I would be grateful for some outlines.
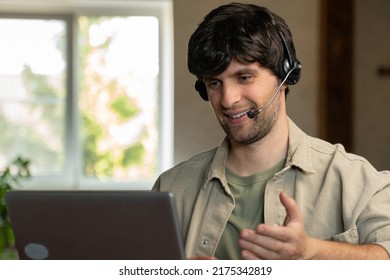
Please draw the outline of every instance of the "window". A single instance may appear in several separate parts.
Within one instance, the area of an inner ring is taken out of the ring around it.
[[[0,14],[0,62],[0,130],[2,134],[0,141],[0,169],[19,155],[31,161],[32,180],[25,183],[34,188],[150,188],[157,175],[172,164],[172,94],[170,46],[171,32],[169,6],[163,5],[151,6],[102,9],[92,9],[85,8],[62,15],[54,14]]]

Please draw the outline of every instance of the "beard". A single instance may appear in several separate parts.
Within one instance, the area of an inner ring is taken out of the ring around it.
[[[247,145],[255,143],[262,140],[273,128],[279,116],[280,103],[278,102],[273,105],[269,107],[265,110],[256,115],[250,127],[247,123],[240,125],[231,125],[222,118],[218,118],[221,126],[230,140],[235,142],[239,144]]]

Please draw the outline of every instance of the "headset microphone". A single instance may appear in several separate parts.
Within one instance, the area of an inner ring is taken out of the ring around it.
[[[265,106],[257,110],[253,111],[248,111],[247,114],[248,118],[253,119],[256,115],[264,110],[273,102],[277,95],[279,93],[282,86],[286,81],[291,73],[296,69],[300,69],[301,68],[301,64],[300,63],[296,63],[293,68],[289,71],[283,80],[280,84],[275,92],[272,97]]]
[[[258,112],[256,113],[252,111],[248,111],[250,112],[247,112],[247,116],[251,119],[253,119],[256,115],[256,114],[260,113]]]

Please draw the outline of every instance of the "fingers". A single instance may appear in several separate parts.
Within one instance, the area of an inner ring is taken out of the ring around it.
[[[242,257],[245,259],[293,259],[302,258],[305,247],[306,234],[304,228],[304,220],[296,201],[282,192],[280,195],[280,200],[286,211],[286,217],[283,226],[264,224],[259,224],[254,230],[244,229],[241,233],[239,244],[242,250]]]
[[[250,242],[255,243],[268,249],[274,248],[277,246],[277,242],[286,242],[290,239],[291,235],[288,229],[284,227],[280,227],[275,225],[259,224],[255,231],[248,229],[243,229],[240,236],[242,240],[245,240]]]
[[[295,200],[288,196],[287,195],[286,193],[282,192],[279,195],[280,200],[283,206],[285,207],[287,215],[284,224],[285,226],[292,221],[300,220],[302,217],[300,210],[295,201]]]
[[[278,251],[281,250],[284,241],[276,239],[275,235],[270,233],[271,231],[265,228],[272,227],[278,228],[275,226],[271,226],[262,224],[257,227],[256,231],[246,229],[241,232],[241,237],[239,241],[239,246],[243,249],[242,254],[243,259],[278,259]],[[284,237],[284,234],[280,235]]]

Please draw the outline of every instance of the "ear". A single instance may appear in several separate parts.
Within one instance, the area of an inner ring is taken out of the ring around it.
[[[287,93],[286,90],[286,88],[288,92],[288,84],[284,83],[281,88],[280,91],[283,92]]]

